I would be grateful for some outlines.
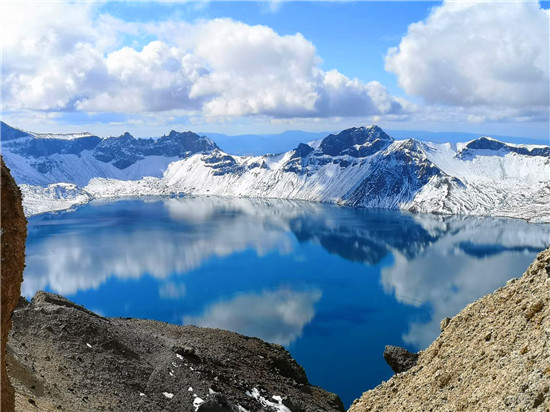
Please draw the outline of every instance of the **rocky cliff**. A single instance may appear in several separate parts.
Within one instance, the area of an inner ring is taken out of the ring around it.
[[[349,412],[386,411],[550,411],[550,248],[540,253],[521,278],[509,281],[507,285],[469,305],[452,319],[442,321],[442,333],[429,348],[420,353],[417,364],[406,372],[396,375],[372,390],[364,393],[362,397],[354,402]]]
[[[26,221],[21,203],[21,194],[2,158],[0,158],[1,166],[1,182],[0,186],[1,200],[1,230],[0,234],[1,250],[1,366],[1,411],[12,411],[14,407],[13,400],[13,389],[9,382],[6,370],[5,355],[8,333],[11,327],[11,315],[16,305],[20,295],[20,288],[24,266],[24,260],[26,233]]]

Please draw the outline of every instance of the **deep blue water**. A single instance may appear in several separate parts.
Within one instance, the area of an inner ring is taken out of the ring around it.
[[[404,346],[411,350],[424,349],[438,335],[440,319],[454,315],[468,303],[501,286],[510,278],[520,276],[538,252],[550,244],[550,226],[529,224],[516,220],[444,217],[404,214],[397,211],[369,211],[303,202],[202,197],[177,199],[152,198],[90,203],[73,211],[30,217],[23,294],[30,298],[39,289],[57,292],[103,315],[148,318],[174,323],[224,328],[284,345],[305,368],[311,383],[339,394],[347,407],[364,391],[393,375],[382,356],[385,344]]]

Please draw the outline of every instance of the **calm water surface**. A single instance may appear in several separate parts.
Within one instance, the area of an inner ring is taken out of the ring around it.
[[[74,211],[36,216],[30,219],[27,246],[27,262],[22,289],[27,298],[42,289],[58,293],[103,315],[148,318],[174,323],[223,328],[284,345],[306,369],[310,382],[340,395],[347,407],[361,393],[393,375],[381,356],[386,344],[404,346],[414,351],[427,347],[438,334],[441,318],[454,315],[470,302],[503,285],[510,278],[520,276],[538,252],[550,244],[550,226],[528,224],[522,221],[484,218],[462,218],[404,214],[397,211],[367,211],[304,202],[203,197],[175,199],[152,198],[90,203]]]

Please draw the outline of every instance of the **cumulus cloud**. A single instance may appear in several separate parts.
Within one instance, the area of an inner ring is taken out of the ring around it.
[[[505,108],[515,116],[540,117],[541,112],[548,114],[549,98],[549,39],[550,13],[540,8],[539,2],[509,2],[496,5],[491,2],[465,2],[446,2],[439,7],[434,8],[427,19],[409,26],[407,35],[403,37],[398,47],[390,49],[386,57],[386,70],[396,74],[400,85],[408,94],[422,97],[429,103],[441,103],[455,106]],[[480,114],[469,119],[474,122],[490,120],[492,115]]]
[[[97,5],[86,3],[44,3],[23,12],[20,5],[12,4],[5,11],[9,23],[1,29],[4,41],[3,86],[4,108],[8,110],[31,110],[142,113],[162,112],[216,118],[239,116],[269,116],[274,118],[388,115],[404,113],[406,102],[391,96],[379,82],[364,83],[349,78],[335,70],[327,72],[320,69],[321,61],[313,44],[299,33],[292,35],[280,35],[267,26],[253,26],[228,19],[216,19],[194,23],[172,20],[156,23],[128,23],[98,12]],[[143,45],[143,38],[153,39]]]
[[[42,110],[51,109],[59,110],[67,108],[82,93],[88,89],[98,87],[106,79],[106,73],[101,64],[102,59],[101,48],[106,46],[111,42],[97,30],[93,30],[88,19],[91,12],[89,4],[78,7],[56,3],[35,3],[30,8],[28,4],[7,3],[3,6],[2,37],[3,59],[2,65],[3,75],[2,89],[5,108],[26,108]],[[98,21],[96,25],[98,29],[102,24]]]
[[[103,62],[108,75],[108,84],[106,88],[101,88],[94,93],[78,101],[76,107],[80,110],[99,112],[101,111],[126,112],[161,111],[179,109],[196,110],[200,109],[201,99],[193,99],[188,95],[194,82],[198,80],[202,74],[207,72],[195,56],[175,47],[170,47],[159,41],[153,41],[147,45],[140,51],[127,47],[109,53],[107,57]]]

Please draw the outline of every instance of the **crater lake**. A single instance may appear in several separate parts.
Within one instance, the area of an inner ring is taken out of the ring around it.
[[[71,211],[43,214],[29,218],[26,268],[21,292],[30,299],[38,289],[58,293],[104,316],[146,318],[173,323],[226,329],[283,345],[305,369],[311,383],[338,394],[347,408],[364,391],[389,378],[393,373],[382,357],[385,344],[402,346],[412,351],[424,349],[438,336],[440,319],[453,316],[470,302],[504,285],[507,280],[521,275],[538,252],[550,245],[550,225],[530,224],[520,220],[411,214],[388,210],[365,210],[298,201],[210,197],[152,198],[95,201]]]

